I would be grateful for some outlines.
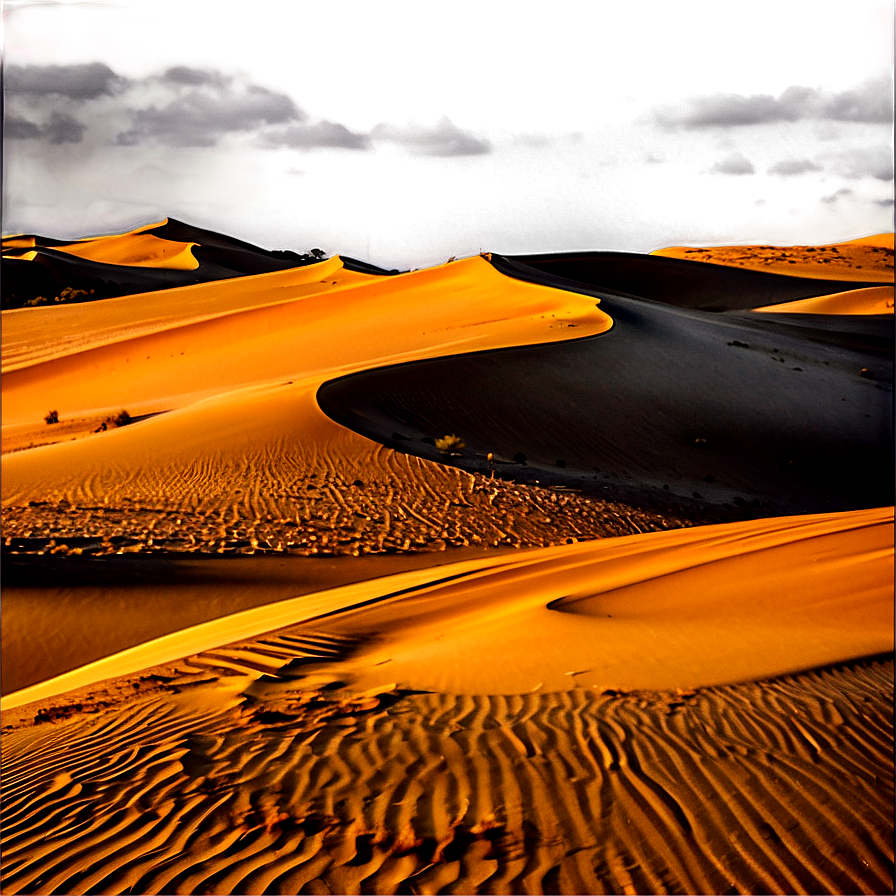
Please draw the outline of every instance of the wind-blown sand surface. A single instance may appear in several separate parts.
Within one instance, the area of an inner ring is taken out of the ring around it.
[[[67,244],[32,236],[3,241],[25,283],[32,264],[97,273],[96,264],[128,269],[136,295],[3,312],[3,892],[139,893],[458,892],[893,892],[893,662],[892,296],[877,240],[841,245],[836,274],[787,276],[689,260],[607,253],[508,258],[486,255],[395,276],[340,257],[307,264],[170,220],[125,234]],[[810,269],[820,247],[787,248],[788,259]],[[125,407],[137,423],[100,425]],[[766,248],[736,247],[762,267]],[[198,278],[158,288],[164,275]]]

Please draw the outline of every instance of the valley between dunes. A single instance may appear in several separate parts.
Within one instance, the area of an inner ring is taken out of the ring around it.
[[[349,258],[287,257],[169,219],[131,232],[68,243],[30,235],[4,238],[4,259],[18,306],[3,310],[2,888],[4,893],[784,893],[893,892],[893,234],[825,247],[733,247],[503,258],[489,253],[418,271],[386,272]]]

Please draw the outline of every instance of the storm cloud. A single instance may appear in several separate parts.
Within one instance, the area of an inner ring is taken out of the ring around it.
[[[833,157],[833,168],[836,173],[845,178],[855,180],[868,177],[887,182],[894,179],[893,157],[890,147],[882,144],[875,147],[857,149],[847,152],[840,153]]]
[[[755,173],[755,169],[752,163],[741,154],[735,153],[717,162],[710,171],[713,173],[731,175],[751,175]]]
[[[3,125],[4,136],[11,139],[33,139],[40,138],[43,134],[42,128],[34,122],[18,115],[12,114],[6,116]]]
[[[4,133],[6,137],[13,139],[46,139],[50,144],[77,143],[81,142],[87,127],[70,114],[57,111],[53,111],[49,117],[48,121],[42,126],[30,120],[18,115],[9,115],[4,122]]]
[[[129,80],[118,75],[104,63],[96,62],[83,64],[59,65],[11,65],[4,71],[5,93],[10,98],[23,97],[32,100],[48,97],[62,97],[78,101],[85,101],[119,92],[127,86]]]
[[[370,135],[374,140],[391,142],[406,147],[415,155],[443,156],[462,156],[488,154],[492,150],[491,144],[458,127],[448,117],[442,117],[435,126],[413,124],[402,126],[381,123],[375,126]]]
[[[247,137],[273,125],[302,124],[308,120],[308,113],[299,107],[290,95],[258,83],[243,71],[228,72],[213,66],[174,65],[166,68],[151,79],[181,94],[161,108],[155,105],[134,112],[134,126],[118,134],[118,146],[134,146],[155,145],[181,149],[219,146],[230,136]]]
[[[260,136],[259,145],[271,148],[284,147],[293,149],[340,148],[358,150],[366,149],[370,146],[369,136],[351,131],[341,124],[326,120],[313,123],[301,123],[266,131]]]
[[[769,174],[774,174],[785,177],[795,176],[810,172],[817,172],[822,170],[821,166],[811,160],[805,159],[785,159],[771,166],[768,170]]]
[[[80,143],[86,130],[87,126],[76,119],[71,115],[63,112],[55,111],[51,114],[48,122],[43,129],[44,134],[52,144],[75,143]]]

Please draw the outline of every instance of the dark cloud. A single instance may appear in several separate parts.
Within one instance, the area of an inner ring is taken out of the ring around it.
[[[195,86],[212,85],[222,87],[230,83],[231,79],[223,75],[219,71],[211,69],[201,69],[184,66],[174,66],[166,70],[158,79],[164,83],[172,85]]]
[[[11,65],[4,71],[5,91],[12,98],[19,96],[31,99],[56,96],[83,101],[94,99],[104,95],[111,95],[121,90],[128,82],[102,62],[82,64],[62,65]]]
[[[369,139],[366,135],[353,132],[341,124],[324,120],[314,123],[301,123],[265,132],[260,139],[260,144],[269,147],[285,147],[297,149],[328,148],[365,149],[369,147]]]
[[[42,131],[52,144],[75,143],[80,143],[86,130],[86,126],[67,113],[54,111]]]
[[[437,156],[457,156],[486,154],[491,152],[491,144],[458,127],[445,116],[435,126],[427,126],[414,124],[403,126],[384,124],[375,125],[371,135],[374,139],[396,143],[408,147],[414,154]]]
[[[835,159],[834,166],[835,173],[850,179],[860,179],[868,177],[884,181],[892,181],[894,177],[893,157],[890,147],[882,145],[840,153]]]
[[[811,174],[817,171],[821,171],[821,165],[811,159],[782,159],[768,166],[768,173],[776,175],[779,177],[798,177],[803,174]]]
[[[748,159],[743,158],[743,156],[734,156],[721,160],[716,167],[716,174],[726,174],[730,177],[750,177],[756,173],[756,166]]]
[[[818,200],[822,205],[836,205],[842,199],[844,199],[848,196],[855,196],[855,191],[850,187],[840,187],[839,189],[835,190],[831,193],[827,193]]]
[[[836,121],[890,123],[893,119],[893,105],[892,82],[888,76],[883,78],[869,80],[859,87],[839,93],[823,100],[824,117]]]
[[[33,139],[41,137],[43,132],[40,126],[33,122],[21,116],[11,114],[6,116],[3,125],[3,131],[4,137],[14,139]]]
[[[255,82],[243,71],[229,73],[212,66],[168,66],[153,79],[181,93],[163,108],[154,105],[134,112],[134,126],[118,135],[117,142],[119,146],[165,146],[177,149],[218,146],[229,136],[247,137],[273,125],[290,123],[295,124],[307,121],[308,114],[287,94]]]
[[[893,208],[893,198],[873,198],[865,196],[858,196],[851,187],[840,187],[835,190],[820,196],[818,201],[830,212],[839,212],[838,206],[840,202],[848,202],[854,205],[875,205],[879,208]]]

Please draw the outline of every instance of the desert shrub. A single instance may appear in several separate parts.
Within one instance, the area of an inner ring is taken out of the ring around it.
[[[56,410],[51,410],[44,417],[46,424],[55,424],[59,422],[58,411]]]
[[[453,434],[449,434],[435,441],[435,446],[442,454],[451,455],[461,455],[462,449],[466,447],[463,439]]]
[[[115,426],[120,427],[125,426],[131,423],[132,419],[128,411],[123,409],[118,415],[111,419],[111,422],[115,424]]]
[[[69,301],[77,301],[84,297],[96,294],[94,290],[77,289],[70,287],[65,287],[55,299],[55,302],[62,303]]]

